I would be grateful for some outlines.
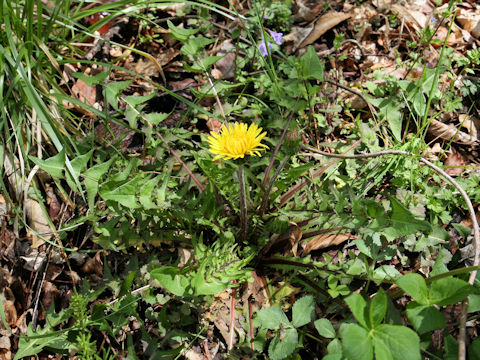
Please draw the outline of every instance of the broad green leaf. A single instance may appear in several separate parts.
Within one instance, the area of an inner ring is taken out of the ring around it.
[[[343,352],[344,356],[349,360],[373,360],[373,347],[372,340],[369,335],[368,331],[362,327],[356,324],[348,324],[341,327],[341,332]]]
[[[292,354],[296,347],[298,343],[298,334],[296,328],[288,327],[279,331],[281,332],[276,335],[274,339],[270,343],[268,351],[269,358],[272,360],[280,360],[285,358]]]
[[[316,329],[320,335],[326,338],[335,338],[336,334],[335,330],[333,326],[329,320],[325,318],[320,318],[322,319],[317,319],[314,323],[314,325]]]
[[[387,296],[381,287],[372,300],[370,307],[370,323],[372,328],[373,328],[380,324],[385,316],[387,309]]]
[[[332,354],[328,354],[321,359],[323,360],[342,360],[343,358],[342,354],[334,353]]]
[[[372,339],[373,345],[374,347],[375,359],[388,360],[393,360],[393,356],[390,349],[389,348],[380,338],[374,336]]]
[[[282,309],[277,306],[272,306],[268,308],[263,308],[257,312],[257,316],[256,319],[261,327],[273,330],[279,329],[281,325],[288,325],[289,321]]]
[[[428,291],[425,279],[421,275],[413,273],[407,273],[399,279],[396,282],[399,287],[410,295],[415,300],[420,304],[425,305],[429,305],[428,298]]]
[[[180,274],[180,269],[173,267],[163,267],[152,270],[150,274],[155,279],[168,291],[178,296],[183,296],[187,292],[187,288],[189,288],[189,281],[184,275]]]
[[[349,307],[353,314],[356,320],[365,328],[369,328],[367,320],[368,317],[367,312],[367,306],[366,302],[360,294],[354,293],[346,298],[345,301]]]
[[[91,87],[95,85],[103,85],[106,79],[108,78],[109,74],[108,72],[101,72],[93,76],[89,76],[84,74],[80,72],[74,72],[76,73],[72,73],[72,76],[79,79],[84,81],[87,85]]]
[[[480,295],[471,294],[469,298],[468,313],[480,311]]]
[[[224,290],[228,287],[228,282],[221,282],[217,279],[213,278],[205,279],[205,266],[201,266],[191,281],[192,286],[196,295],[214,295],[219,293]]]
[[[99,184],[99,180],[108,170],[115,158],[112,158],[106,162],[98,164],[86,170],[84,174],[84,178],[85,188],[86,188],[89,207],[91,209],[93,209],[95,205],[95,198],[98,192]]]
[[[188,29],[177,27],[169,20],[167,20],[167,24],[170,30],[171,30],[170,35],[170,36],[176,40],[183,42],[187,41],[189,37],[195,34],[200,30],[198,29]]]
[[[374,99],[376,98],[369,97],[369,99],[373,105],[378,107],[380,116],[382,120],[386,119],[390,127],[392,134],[397,141],[400,142],[402,137],[401,133],[404,115],[399,110],[400,107],[397,103],[396,98],[392,97]]]
[[[157,205],[153,202],[154,198],[153,194],[154,192],[155,187],[157,184],[160,178],[158,175],[156,178],[150,179],[145,183],[141,186],[140,191],[139,200],[145,209],[152,209],[157,208]]]
[[[58,154],[45,160],[39,159],[33,156],[28,155],[31,160],[43,170],[55,178],[64,178],[63,172],[65,169],[65,151],[63,148]]]
[[[312,319],[315,313],[315,309],[314,300],[312,296],[304,296],[295,302],[292,308],[292,324],[296,327],[300,327],[309,323]]]
[[[127,104],[133,108],[136,108],[138,105],[143,104],[153,98],[156,94],[156,91],[152,93],[144,96],[139,96],[135,95],[123,97],[123,99]]]
[[[430,286],[429,299],[431,304],[436,304],[440,306],[445,306],[454,304],[465,299],[469,295],[473,292],[473,287],[466,282],[460,279],[452,277],[446,277],[434,280]]]
[[[124,206],[130,209],[135,209],[140,207],[140,205],[137,201],[137,197],[136,195],[139,183],[141,179],[141,173],[134,178],[122,184],[117,184],[110,182],[105,184],[100,187],[99,194],[104,200],[110,200],[115,201]]]
[[[131,81],[120,81],[116,82],[112,82],[106,85],[105,90],[105,101],[112,106],[115,110],[119,110],[118,103],[118,99],[122,91],[128,87],[131,83]]]
[[[480,337],[477,337],[477,338],[473,340],[473,342],[469,345],[468,350],[468,360],[475,360],[480,359]]]
[[[444,317],[439,310],[434,307],[430,305],[422,305],[416,302],[412,302],[407,305],[406,314],[413,326],[420,335],[428,332],[434,330],[442,328],[446,326]]]
[[[310,45],[307,49],[307,51],[300,59],[300,63],[302,67],[302,74],[306,80],[317,80],[324,81],[324,63],[320,61],[319,57],[315,51],[314,47]]]
[[[385,233],[393,237],[399,237],[407,235],[416,233],[418,231],[428,231],[432,229],[430,225],[427,221],[418,220],[399,202],[393,197],[389,197],[392,208],[391,219],[392,225],[384,230]]]
[[[205,37],[201,35],[198,36],[189,38],[185,44],[181,49],[181,53],[188,55],[194,56],[198,54],[199,51],[203,49],[208,45],[216,41],[218,39],[210,39]]]
[[[66,172],[66,180],[71,189],[77,189],[76,182],[77,181],[79,176],[86,166],[88,162],[91,158],[93,153],[93,149],[88,152],[71,160],[71,165],[73,170],[74,170],[76,176],[75,180],[70,173],[71,172]]]
[[[373,336],[376,338],[374,342],[382,341],[390,351],[394,360],[403,360],[407,359],[412,360],[420,360],[420,341],[418,335],[412,330],[404,326],[400,326],[383,324],[374,329]]]
[[[459,359],[458,354],[458,343],[452,335],[450,334],[445,330],[444,335],[444,345],[445,353],[444,360],[455,360]]]
[[[157,125],[166,119],[167,119],[170,114],[171,113],[150,113],[144,115],[145,120],[149,123],[153,125]]]
[[[337,338],[336,338],[329,342],[329,343],[327,346],[328,353],[331,354],[342,354],[342,346],[341,341]]]
[[[43,329],[33,330],[30,323],[27,329],[27,334],[20,336],[20,338],[17,351],[15,355],[14,360],[20,359],[38,354],[40,352],[46,347],[51,345],[54,346],[60,342],[67,342],[67,332],[60,332],[54,331],[48,328]],[[29,336],[33,336],[44,335],[41,337],[33,338],[29,338]]]

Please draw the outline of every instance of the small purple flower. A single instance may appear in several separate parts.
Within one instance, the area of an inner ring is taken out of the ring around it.
[[[258,47],[262,56],[264,56],[268,55],[268,52],[266,47],[266,43],[265,39],[262,38],[262,42],[261,43]],[[272,47],[274,46],[270,43],[268,43],[269,50],[270,49],[274,48]]]
[[[274,31],[268,30],[268,31],[273,39],[277,45],[282,45],[283,33],[276,32]]]

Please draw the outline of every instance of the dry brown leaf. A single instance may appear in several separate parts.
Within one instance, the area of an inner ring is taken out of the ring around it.
[[[72,87],[72,91],[76,98],[82,102],[84,102],[93,106],[96,102],[97,97],[96,86],[90,86],[85,83],[86,82],[80,79],[78,79]]]
[[[5,335],[0,337],[0,359],[3,360],[8,360],[12,359],[11,347],[11,343],[10,338],[8,334]]]
[[[351,14],[344,13],[340,12],[328,12],[320,17],[315,23],[315,25],[313,29],[307,37],[301,42],[297,48],[301,48],[313,43],[329,30],[344,21],[351,17]]]
[[[465,167],[467,163],[463,156],[452,146],[451,149],[448,154],[446,159],[445,160],[444,165],[449,168],[445,168],[445,172],[451,176],[459,176],[465,169]]]
[[[9,300],[3,300],[3,306],[4,310],[5,318],[6,321],[9,326],[13,326],[16,324],[17,320],[17,313],[16,308],[13,301]],[[2,322],[2,326],[3,328],[3,324]]]
[[[470,115],[464,114],[460,114],[458,117],[458,121],[460,122],[461,126],[465,128],[472,137],[478,139],[478,133],[477,128],[475,123],[479,123],[478,119]]]
[[[32,199],[28,197],[29,198],[24,199],[24,208],[25,214],[32,229],[36,232],[42,234],[43,238],[50,239],[52,236],[51,231],[46,216],[37,200]],[[9,174],[7,177],[9,184],[15,193],[17,200],[22,199],[24,191],[25,179],[22,175],[21,165],[19,159],[5,152],[4,159],[4,173]],[[36,235],[31,234],[30,238],[32,239],[32,247],[34,248],[41,245],[45,242]]]
[[[463,132],[458,130],[455,126],[451,125],[447,125],[435,119],[432,119],[428,128],[428,133],[435,138],[439,138],[459,144],[472,146],[477,147],[480,143],[478,139],[471,136]]]
[[[472,36],[476,38],[480,38],[480,14],[474,12],[470,10],[463,9],[459,9],[457,14],[456,19],[461,26],[464,30],[469,32]]]
[[[397,16],[399,20],[410,26],[417,31],[421,32],[427,25],[428,21],[427,17],[421,12],[411,9],[399,4],[393,4],[391,7],[391,12]]]
[[[296,0],[295,3],[297,10],[293,17],[296,22],[310,22],[314,20],[323,8],[323,3],[313,0]]]
[[[235,51],[235,46],[228,40],[222,43],[219,50],[216,54],[216,56],[224,56],[215,63],[215,70],[219,70],[220,76],[215,76],[214,70],[211,75],[216,79],[222,78],[227,79],[234,77],[233,69],[234,71]]]
[[[338,234],[322,234],[314,237],[307,242],[302,244],[304,248],[303,253],[304,256],[308,255],[312,251],[317,250],[329,247],[338,245],[350,239],[355,238],[351,234],[345,233],[340,233]]]
[[[292,250],[293,255],[297,257],[297,249],[298,243],[302,237],[302,232],[299,226],[295,223],[291,222],[288,230],[284,234],[272,236],[271,240],[264,246],[260,253],[262,258],[270,254],[278,252],[282,252],[287,255]]]

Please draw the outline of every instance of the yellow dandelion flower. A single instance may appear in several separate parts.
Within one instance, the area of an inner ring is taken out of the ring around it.
[[[220,133],[211,132],[207,140],[210,146],[209,151],[216,155],[213,160],[216,160],[222,158],[227,159],[233,159],[244,158],[245,155],[256,156],[261,156],[260,151],[265,151],[269,147],[261,143],[262,139],[266,136],[266,132],[262,133],[262,129],[255,124],[248,125],[244,123],[236,122],[233,124],[222,125]]]

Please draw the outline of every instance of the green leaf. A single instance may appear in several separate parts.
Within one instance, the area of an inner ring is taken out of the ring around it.
[[[476,360],[480,359],[480,337],[477,337],[477,338],[473,340],[473,342],[469,345],[468,350],[468,360]]]
[[[315,51],[314,47],[310,45],[307,49],[307,52],[300,58],[300,62],[302,69],[302,74],[306,80],[317,80],[324,81],[324,63],[320,61],[319,57]]]
[[[469,298],[468,313],[480,311],[480,295],[471,294]]]
[[[418,220],[399,202],[393,197],[389,197],[392,206],[392,210],[391,219],[392,225],[384,230],[385,233],[393,237],[399,237],[407,235],[416,233],[418,231],[430,231],[431,227],[429,223],[425,221]]]
[[[86,170],[84,174],[84,178],[85,188],[86,188],[89,207],[91,209],[93,209],[95,205],[95,198],[98,192],[100,178],[106,173],[111,165],[115,158],[115,156],[108,161],[94,166]]]
[[[289,327],[280,331],[270,343],[269,347],[268,352],[270,359],[275,360],[280,360],[285,358],[292,354],[296,347],[298,343],[298,334],[295,328]]]
[[[320,335],[326,338],[335,338],[336,334],[335,330],[333,326],[329,320],[325,318],[321,318],[323,319],[317,319],[314,323],[314,325],[316,329]]]
[[[93,149],[88,152],[87,153],[82,155],[75,158],[71,161],[71,166],[75,173],[76,179],[74,179],[70,172],[66,172],[66,180],[71,189],[79,190],[76,185],[76,181],[78,181],[79,176],[86,166],[88,162],[91,158],[93,153]]]
[[[373,360],[373,347],[372,340],[369,336],[368,331],[362,327],[356,324],[347,324],[342,326],[340,331],[342,340],[343,353],[348,360]]]
[[[167,20],[167,24],[170,30],[171,30],[170,35],[173,38],[179,41],[183,42],[187,41],[189,37],[195,34],[200,30],[198,29],[186,29],[178,27],[177,27],[169,20]]]
[[[428,291],[425,279],[421,275],[413,273],[407,273],[395,282],[397,285],[411,296],[419,303],[423,305],[429,305],[428,298]]]
[[[314,300],[312,296],[304,296],[295,302],[292,308],[292,323],[294,327],[300,327],[309,323],[312,319],[315,311]]]
[[[79,79],[84,81],[87,85],[91,87],[95,85],[103,85],[106,79],[108,78],[109,74],[108,72],[101,72],[93,76],[88,76],[80,72],[74,72],[76,73],[72,73],[72,76]]]
[[[360,294],[354,293],[346,298],[345,301],[349,307],[353,314],[356,320],[365,328],[369,328],[367,321],[367,306],[366,302]]]
[[[261,327],[266,328],[271,330],[275,330],[279,329],[281,325],[289,325],[289,321],[282,309],[277,306],[272,306],[268,308],[263,308],[257,312],[257,316],[256,319]]]
[[[376,98],[368,97],[372,104],[378,107],[381,120],[386,119],[390,127],[391,132],[395,139],[399,142],[401,141],[402,137],[401,133],[404,115],[399,110],[400,107],[397,103],[397,99],[392,97],[384,98]]]
[[[28,155],[31,160],[43,170],[55,178],[63,178],[63,172],[65,168],[65,151],[63,148],[58,154],[45,160],[39,159],[33,156]]]
[[[373,328],[380,324],[385,316],[387,309],[387,296],[381,287],[372,300],[370,307],[370,323],[372,328]]]
[[[120,81],[116,82],[113,82],[106,85],[105,90],[105,101],[112,106],[115,110],[119,110],[118,103],[118,99],[122,91],[128,87],[131,83],[131,81]]]
[[[340,340],[336,338],[329,342],[329,343],[327,346],[328,353],[331,354],[340,354],[340,356],[343,352],[342,351],[342,345]]]
[[[398,326],[394,325],[382,324],[375,329],[374,332],[375,342],[381,341],[385,344],[386,348],[390,350],[391,354],[395,360],[402,360],[406,359],[413,360],[420,360],[420,341],[418,335],[412,330],[404,326]]]
[[[144,183],[140,189],[140,193],[139,200],[142,205],[145,209],[152,209],[157,208],[157,206],[153,201],[154,197],[153,194],[155,187],[157,184],[160,178],[158,175],[156,178],[150,179],[145,183]]]
[[[459,358],[458,355],[458,343],[452,335],[450,334],[445,330],[444,335],[444,343],[445,353],[444,360],[456,360]]]
[[[135,209],[140,207],[140,205],[137,201],[136,193],[138,188],[138,185],[141,179],[142,175],[141,173],[134,178],[124,183],[119,184],[115,182],[104,183],[100,188],[99,195],[105,200],[111,200],[117,202],[122,205],[130,209]]]
[[[379,338],[374,336],[372,339],[373,345],[374,347],[375,359],[389,360],[393,360],[393,356],[390,350],[386,344]]]
[[[199,50],[203,49],[208,45],[216,41],[218,39],[210,39],[205,37],[201,35],[198,36],[189,38],[185,44],[181,49],[181,53],[188,55],[195,56],[199,51]]]
[[[166,119],[167,119],[170,114],[171,113],[148,113],[150,114],[145,114],[144,117],[147,122],[153,125],[157,125]]]
[[[20,359],[32,356],[37,354],[50,345],[58,344],[59,341],[67,341],[67,332],[61,332],[53,331],[48,328],[40,329],[34,332],[31,323],[27,329],[27,334],[20,336],[20,338],[17,351],[15,355],[14,360]],[[30,336],[37,336],[42,334],[42,337],[30,338]]]
[[[168,291],[178,296],[183,296],[187,292],[187,288],[189,288],[189,281],[184,275],[180,274],[180,269],[173,267],[161,267],[163,268],[158,268],[151,271],[150,275],[155,279]]]
[[[445,320],[441,312],[434,307],[430,305],[422,305],[416,302],[412,302],[407,305],[406,314],[413,326],[420,335],[428,332],[434,330],[442,328],[446,326]]]
[[[430,286],[429,299],[431,304],[436,304],[440,306],[444,306],[451,305],[463,300],[470,294],[473,292],[473,287],[466,282],[460,279],[452,277],[447,277],[434,280]]]

